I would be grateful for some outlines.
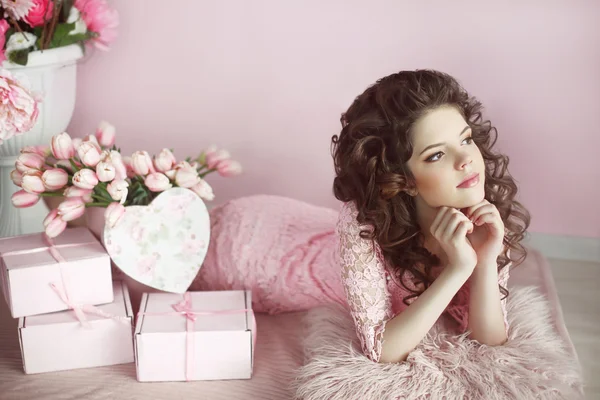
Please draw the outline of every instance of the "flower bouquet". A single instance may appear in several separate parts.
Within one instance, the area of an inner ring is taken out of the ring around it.
[[[214,200],[213,190],[204,178],[213,171],[226,178],[242,173],[241,165],[232,159],[226,150],[211,146],[194,159],[189,157],[182,161],[178,161],[171,150],[165,148],[157,155],[152,157],[145,151],[136,151],[130,156],[122,156],[121,151],[115,145],[115,127],[103,121],[94,134],[83,138],[71,138],[67,132],[53,136],[49,146],[23,147],[11,175],[12,182],[22,189],[12,194],[12,204],[18,208],[29,207],[37,203],[41,197],[52,196],[65,197],[56,209],[51,210],[43,222],[48,237],[55,237],[62,233],[69,222],[82,216],[88,207],[106,207],[104,215],[106,224],[114,227],[129,205],[147,205],[162,192],[175,186],[189,189],[206,201]]]
[[[117,12],[109,6],[106,0],[0,0],[0,63],[7,59],[14,64],[27,65],[30,52],[55,48],[77,44],[92,44],[100,49],[107,50],[109,45],[116,37],[116,31],[119,21]]]

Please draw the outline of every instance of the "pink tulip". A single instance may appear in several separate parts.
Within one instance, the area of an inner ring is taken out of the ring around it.
[[[17,159],[15,163],[15,167],[19,172],[24,173],[31,170],[40,170],[44,165],[44,158],[38,154],[32,153],[22,153]]]
[[[220,162],[216,165],[217,170],[220,175],[224,177],[230,177],[239,175],[243,171],[240,163],[236,161],[230,160],[232,159],[228,159]]]
[[[126,173],[128,178],[132,178],[136,176],[136,174],[132,167],[132,158],[128,156],[124,156],[126,157],[122,157],[123,164],[124,164],[126,169]]]
[[[80,146],[83,142],[84,141],[80,138],[72,138],[72,143],[75,150],[76,152]]]
[[[68,182],[68,176],[67,172],[62,169],[58,168],[54,168],[45,171],[42,176],[43,183],[47,191],[55,191],[65,186]]]
[[[67,160],[75,156],[75,149],[71,138],[68,133],[64,132],[63,133],[53,136],[51,140],[51,148],[53,156],[58,160]]]
[[[199,183],[198,183],[190,189],[195,193],[201,198],[208,201],[212,201],[215,198],[212,188],[206,181],[201,179]]]
[[[177,172],[177,170],[175,169],[171,169],[173,170],[165,171],[164,173],[170,180],[174,180],[176,176]]]
[[[118,151],[112,150],[104,150],[101,154],[101,161],[107,162],[113,165],[115,169],[115,180],[123,180],[127,178],[127,169],[125,164],[121,155]]]
[[[37,194],[29,193],[24,190],[21,190],[16,192],[11,196],[11,200],[14,207],[19,208],[23,208],[30,207],[36,204],[39,200],[41,196]]]
[[[62,167],[62,169],[65,169],[72,172],[73,170],[72,166],[68,160],[59,160],[53,164],[57,167]]]
[[[106,121],[102,121],[99,125],[96,131],[95,135],[98,140],[99,144],[104,147],[110,148],[114,146],[115,140],[115,127]]]
[[[83,141],[77,150],[78,155],[83,164],[90,167],[95,167],[99,163],[100,159],[100,152],[98,147],[94,143],[87,141]]]
[[[20,187],[22,183],[22,180],[23,174],[16,169],[11,171],[10,176],[11,179],[15,185]]]
[[[81,197],[84,201],[86,203],[92,202],[92,196],[93,190],[91,189],[82,189],[78,187],[74,186],[70,186],[62,193],[66,197]]]
[[[43,225],[45,229],[52,221],[58,217],[58,209],[54,209],[50,211],[50,212],[45,218],[43,221]]]
[[[43,157],[44,158],[48,157],[51,153],[50,147],[45,145],[39,145],[37,146],[27,146],[21,149],[21,154],[28,153],[32,153],[37,154]]]
[[[29,171],[23,174],[21,187],[26,191],[30,193],[37,194],[43,193],[46,189],[42,177],[42,171]]]
[[[203,153],[201,159],[201,161],[204,163],[206,161],[206,157],[215,153],[218,149],[216,145],[210,145]]]
[[[45,227],[45,231],[46,235],[50,238],[53,238],[59,235],[66,229],[67,223],[67,222],[63,220],[60,216],[58,216],[53,219],[49,221],[47,226]]]
[[[83,199],[79,197],[70,197],[63,201],[58,207],[58,214],[63,221],[71,221],[81,217],[85,211],[85,203]]]
[[[132,155],[131,160],[131,165],[134,172],[138,175],[142,175],[142,176],[155,172],[153,165],[152,160],[149,154],[145,151],[137,151]]]
[[[165,148],[159,154],[155,159],[154,162],[157,171],[162,172],[170,171],[177,162],[175,157],[170,150]]]
[[[129,185],[127,181],[123,180],[115,180],[107,185],[107,190],[113,200],[120,201],[120,205],[125,203],[128,193],[128,187]]]
[[[96,136],[92,134],[90,135],[88,135],[83,138],[83,142],[87,142],[92,143],[96,145],[99,151],[100,151],[100,147],[101,147]]]
[[[150,191],[157,192],[161,192],[166,190],[172,187],[169,178],[165,175],[161,173],[156,172],[148,175],[145,179],[144,183]]]
[[[116,226],[123,216],[126,210],[124,206],[117,202],[113,202],[107,207],[104,215],[107,226],[112,227]]]
[[[79,188],[84,189],[93,189],[97,185],[99,181],[96,174],[93,170],[84,168],[80,170],[75,173],[72,180],[73,184]]]
[[[96,173],[99,181],[104,182],[108,182],[114,180],[116,174],[115,167],[109,162],[99,162],[96,167]]]
[[[230,158],[230,154],[227,150],[221,149],[207,154],[206,155],[206,163],[209,169],[214,169],[217,165],[218,163],[222,161]]]
[[[178,186],[185,188],[190,188],[197,184],[200,180],[197,170],[188,163],[184,161],[178,164],[177,171],[175,178],[175,181]]]

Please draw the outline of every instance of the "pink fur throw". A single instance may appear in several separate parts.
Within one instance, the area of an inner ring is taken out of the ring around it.
[[[525,400],[532,399],[583,399],[581,371],[576,357],[569,352],[562,338],[556,333],[549,304],[541,293],[533,287],[512,288],[507,304],[509,327],[509,339],[504,345],[495,347],[481,345],[467,337],[468,332],[459,336],[444,332],[445,320],[441,318],[416,349],[412,351],[405,363],[376,364],[362,354],[350,315],[334,306],[316,308],[307,313],[306,325],[308,330],[305,345],[306,364],[299,371],[295,384],[296,398],[306,400],[431,399]]]

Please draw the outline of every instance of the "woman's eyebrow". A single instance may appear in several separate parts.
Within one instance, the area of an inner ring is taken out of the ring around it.
[[[423,154],[426,151],[432,148],[444,145],[446,143],[435,143],[437,144],[433,144],[426,147],[419,155]],[[461,132],[459,135],[459,137],[464,133],[470,128],[470,126],[466,126]]]

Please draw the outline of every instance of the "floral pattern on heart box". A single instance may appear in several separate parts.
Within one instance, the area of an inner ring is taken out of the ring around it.
[[[106,248],[114,263],[128,276],[148,286],[164,291],[183,294],[189,287],[198,273],[205,258],[210,238],[210,223],[208,210],[202,199],[188,189],[177,187],[163,192],[147,206],[128,206],[122,218],[113,228],[105,226],[103,234]]]

